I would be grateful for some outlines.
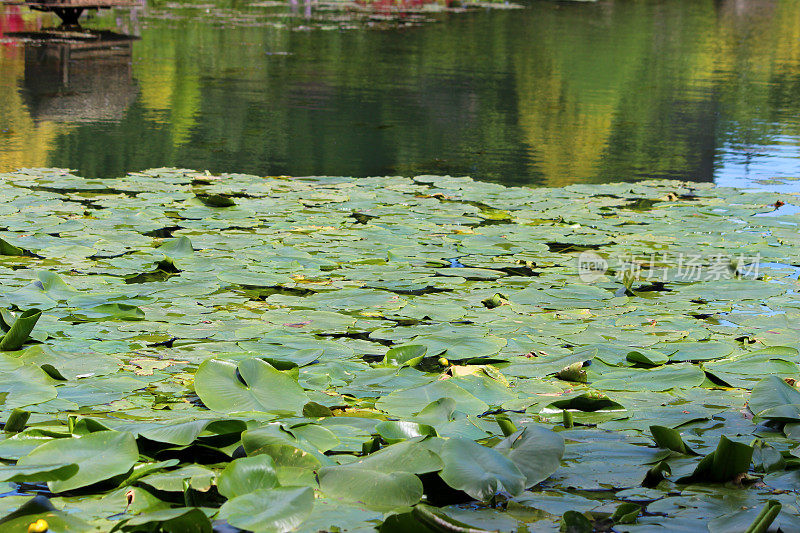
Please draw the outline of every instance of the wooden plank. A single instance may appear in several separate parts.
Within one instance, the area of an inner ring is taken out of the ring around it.
[[[82,8],[86,9],[99,8],[126,7],[132,7],[145,5],[142,0],[46,0],[26,1],[6,0],[1,3],[8,5],[15,5],[33,7],[41,9],[64,8]]]

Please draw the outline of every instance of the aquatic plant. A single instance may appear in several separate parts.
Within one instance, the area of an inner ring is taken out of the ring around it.
[[[642,529],[757,531],[798,529],[796,491],[800,425],[797,276],[798,218],[784,209],[794,196],[668,181],[542,189],[511,188],[454,177],[300,178],[221,175],[174,169],[149,170],[115,180],[84,179],[55,168],[0,174],[0,275],[3,279],[0,384],[5,432],[0,447],[4,532],[44,526],[53,531],[210,531],[214,522],[254,531],[490,531]]]

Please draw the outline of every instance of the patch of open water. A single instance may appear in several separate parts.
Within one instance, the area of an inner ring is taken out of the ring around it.
[[[43,166],[69,167],[86,176],[116,177],[141,168],[171,166],[272,175],[465,175],[509,185],[558,185],[667,177],[789,192],[800,190],[799,182],[762,181],[796,177],[800,154],[800,39],[800,4],[792,0],[721,0],[566,2],[527,1],[524,9],[472,9],[428,1],[360,4],[343,9],[330,2],[219,2],[199,4],[151,1],[141,9],[105,12],[86,20],[85,26],[135,36],[134,41],[105,43],[19,39],[18,32],[35,32],[54,25],[52,15],[35,14],[20,6],[0,6],[0,171]]]

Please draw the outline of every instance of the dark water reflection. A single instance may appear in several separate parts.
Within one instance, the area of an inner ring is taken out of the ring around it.
[[[48,121],[62,123],[92,123],[102,121],[121,121],[136,98],[138,90],[132,76],[132,42],[128,37],[112,34],[98,34],[96,39],[64,42],[55,41],[24,47],[25,66],[22,87],[22,93],[27,110],[35,121]]]
[[[498,10],[426,16],[438,22],[384,29],[291,31],[303,25],[301,4],[288,28],[263,8],[225,4],[222,10],[152,6],[129,15],[109,13],[89,23],[98,27],[122,27],[142,37],[131,44],[130,76],[113,60],[83,68],[75,59],[69,86],[52,79],[63,74],[36,58],[48,57],[41,45],[2,40],[0,46],[0,171],[23,166],[65,166],[86,175],[108,177],[158,165],[273,175],[365,175],[447,173],[512,184],[558,184],[640,179],[661,176],[742,184],[751,179],[800,175],[800,3],[795,0],[618,0],[594,3],[533,2],[524,10]],[[0,32],[37,29],[44,19],[11,6],[0,10]]]

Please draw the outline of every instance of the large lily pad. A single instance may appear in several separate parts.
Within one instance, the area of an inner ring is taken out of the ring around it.
[[[72,475],[63,479],[56,478],[47,484],[52,492],[61,492],[83,487],[128,472],[138,460],[138,449],[132,435],[126,432],[100,431],[77,438],[57,439],[44,443],[19,460],[18,467],[39,467],[52,464],[53,459],[77,465],[77,471]]]
[[[423,496],[423,485],[416,475],[401,471],[388,473],[364,467],[350,466],[323,467],[318,473],[320,488],[327,496],[349,502],[356,502],[366,507],[380,511],[388,511],[405,508],[416,504]]]
[[[259,359],[250,358],[237,363],[212,359],[206,361],[199,367],[195,377],[195,389],[198,395],[210,409],[221,412],[250,411],[254,410],[269,412],[299,412],[309,400],[302,388],[292,376],[277,370],[269,364]]]
[[[307,487],[293,488],[289,487],[257,489],[234,498],[224,503],[220,509],[219,516],[231,525],[257,533],[264,532],[279,532],[290,531],[300,524],[311,513],[314,501],[314,494],[312,489]]]
[[[477,500],[488,500],[502,489],[516,496],[525,489],[527,482],[526,474],[521,471],[511,459],[496,450],[482,446],[468,439],[458,438],[451,438],[442,446],[441,455],[445,465],[440,475],[445,482],[454,489],[462,490]],[[531,472],[531,480],[542,473],[531,467],[531,461],[523,462],[521,452],[517,454],[517,459],[524,463],[527,471]]]
[[[526,478],[525,487],[530,487],[545,480],[558,469],[565,450],[565,446],[563,437],[546,428],[530,425],[511,435],[493,447],[513,461]]]

